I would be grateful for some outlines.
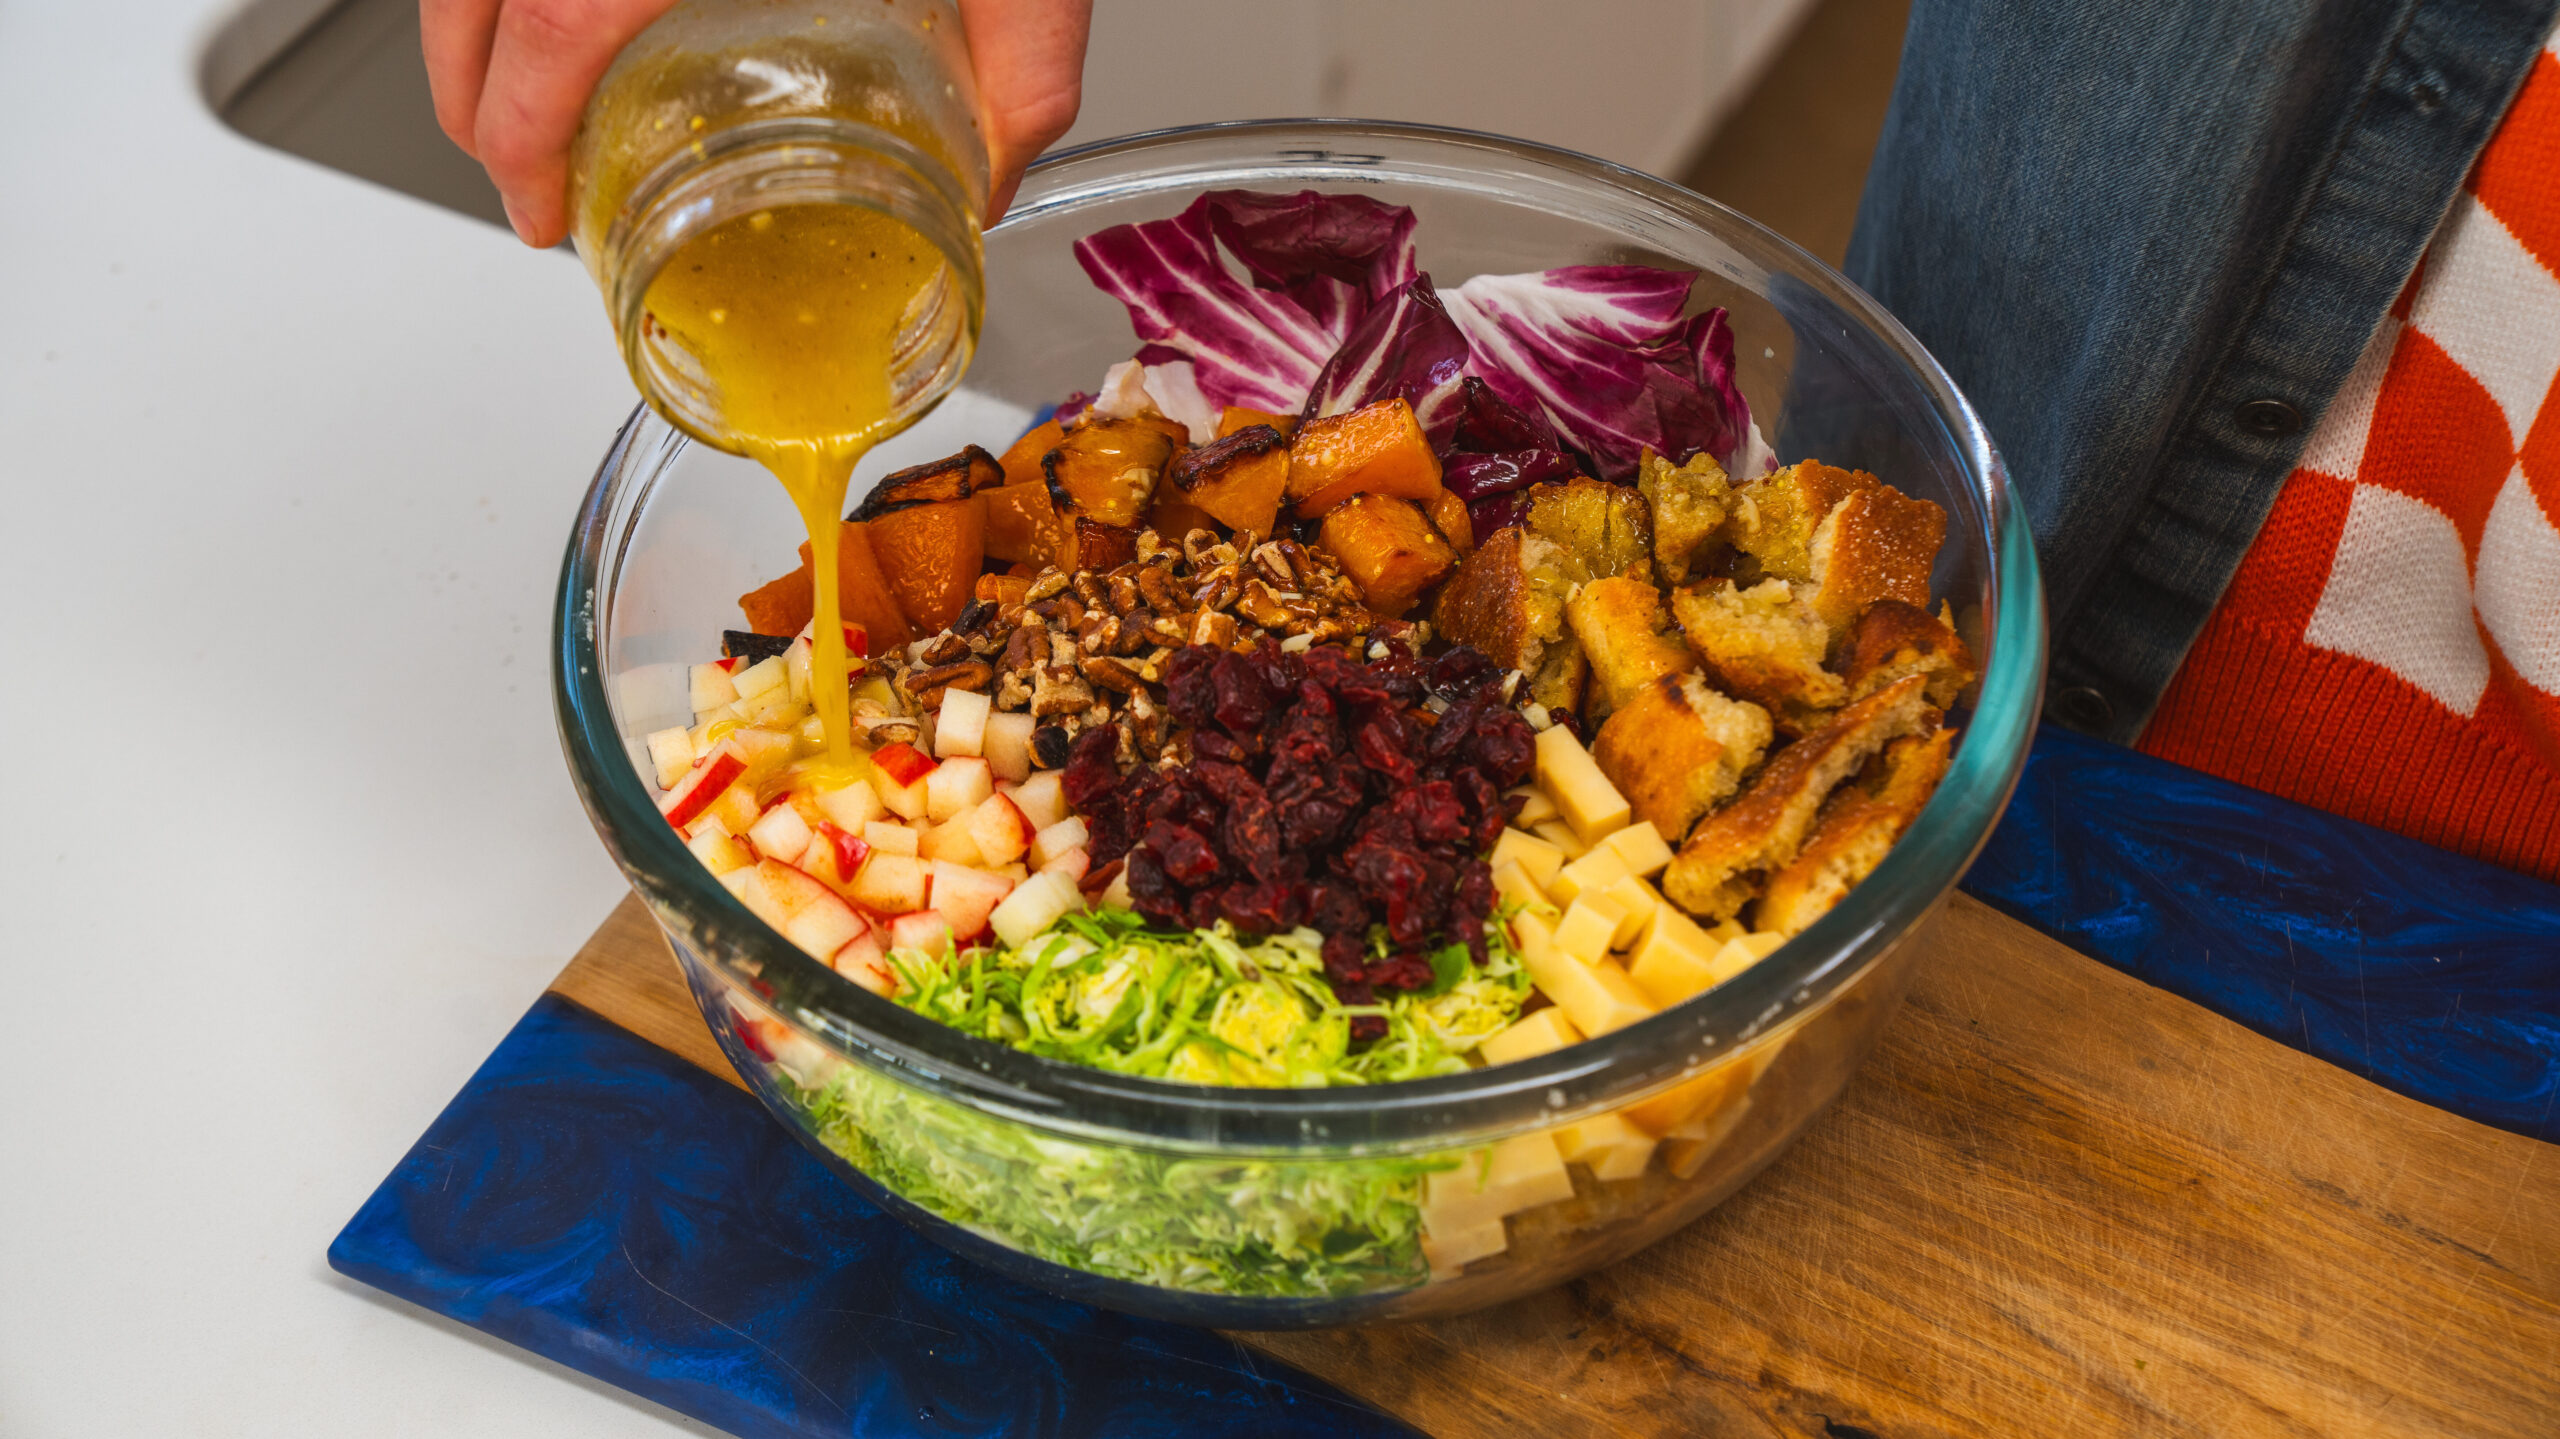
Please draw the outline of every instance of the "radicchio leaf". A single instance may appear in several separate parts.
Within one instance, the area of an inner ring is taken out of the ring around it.
[[[1175,217],[1106,228],[1075,243],[1075,256],[1097,286],[1125,304],[1142,347],[1136,357],[1147,366],[1190,361],[1201,396],[1210,404],[1284,413],[1298,411],[1321,370],[1372,303],[1414,278],[1411,212],[1360,196],[1212,191]],[[1255,282],[1249,286],[1231,274],[1217,247],[1221,240]]]
[[[1565,442],[1588,456],[1599,477],[1623,481],[1633,475],[1645,448],[1679,461],[1702,450],[1731,460],[1742,445],[1749,414],[1734,380],[1732,337],[1723,309],[1682,317],[1693,275],[1639,266],[1574,266],[1527,274],[1475,277],[1443,297],[1446,311],[1468,339],[1472,370],[1509,404],[1547,417]]]
[[[1311,387],[1301,419],[1336,415],[1382,401],[1401,397],[1409,403],[1425,436],[1436,452],[1445,449],[1461,417],[1468,344],[1440,303],[1427,274],[1419,274],[1375,303],[1352,329]]]

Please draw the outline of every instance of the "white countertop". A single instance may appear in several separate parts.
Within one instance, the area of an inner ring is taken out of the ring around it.
[[[326,1244],[623,892],[560,764],[546,682],[551,593],[574,506],[631,399],[596,299],[578,268],[482,225],[239,140],[197,102],[191,69],[212,8],[204,0],[0,5],[0,384],[0,650],[14,658],[0,713],[12,798],[0,848],[0,1430],[15,1439],[248,1435],[590,1435],[711,1431],[333,1276]]]

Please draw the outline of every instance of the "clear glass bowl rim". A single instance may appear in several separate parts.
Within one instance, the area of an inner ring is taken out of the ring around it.
[[[1783,949],[1735,979],[1634,1025],[1537,1058],[1430,1079],[1338,1089],[1219,1089],[1134,1078],[1023,1053],[960,1033],[860,989],[753,918],[697,861],[661,817],[617,730],[600,661],[609,608],[603,593],[659,468],[628,475],[631,459],[676,437],[646,405],[634,409],[599,468],[569,539],[555,611],[554,698],[569,769],[600,836],[651,907],[676,916],[738,983],[787,990],[777,1012],[832,1051],[932,1094],[1067,1138],[1210,1155],[1306,1158],[1420,1152],[1488,1141],[1620,1106],[1750,1045],[1849,985],[1941,904],[1989,835],[2020,775],[2041,699],[2046,647],[2044,601],[2032,542],[1994,442],[1949,377],[1903,327],[1844,276],[1746,216],[1661,179],[1576,152],[1468,130],[1376,121],[1311,119],[1228,122],[1119,137],[1048,156],[1033,167],[999,233],[1062,206],[1129,187],[1179,193],[1169,174],[1198,187],[1242,182],[1226,146],[1340,153],[1346,142],[1493,154],[1506,164],[1631,197],[1696,226],[1772,271],[1791,271],[1874,332],[1920,382],[1980,493],[1992,528],[1987,668],[1950,772],[1927,808],[1871,877]],[[1337,178],[1360,181],[1398,174],[1392,157],[1369,157]],[[1326,178],[1314,162],[1270,176],[1290,184]]]

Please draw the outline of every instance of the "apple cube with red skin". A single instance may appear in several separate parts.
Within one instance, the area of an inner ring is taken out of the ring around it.
[[[983,862],[968,824],[968,815],[948,820],[925,831],[920,838],[917,854],[925,860],[967,865],[975,865]]]
[[[899,914],[927,908],[931,878],[925,862],[914,857],[875,851],[851,886],[851,898],[874,913]]]
[[[895,970],[887,958],[886,936],[878,925],[868,925],[863,934],[849,941],[835,954],[830,962],[837,972],[873,993],[885,996],[894,995],[898,986]]]
[[[681,830],[709,808],[746,771],[748,760],[743,748],[725,739],[721,745],[700,763],[688,771],[661,800],[662,812],[673,826]]]
[[[927,817],[938,824],[964,814],[993,795],[993,772],[984,757],[969,756],[946,760],[926,776]]]
[[[916,748],[900,741],[880,746],[871,756],[874,765],[895,785],[904,786],[913,784],[925,778],[937,767],[937,762]]]
[[[840,891],[847,891],[872,852],[869,844],[859,836],[849,834],[831,822],[821,821],[802,856],[796,862],[798,867]]]
[[[743,836],[762,815],[762,807],[758,801],[754,785],[743,777],[713,802],[705,818],[717,822],[726,832]]]
[[[788,863],[794,861],[807,849],[813,833],[811,827],[794,806],[778,801],[766,810],[747,830],[745,836],[762,856]]]
[[[870,822],[883,818],[888,812],[880,797],[878,790],[868,783],[858,782],[833,789],[812,791],[811,798],[825,818],[849,833],[860,834]]]
[[[980,857],[980,863],[989,867],[1005,865],[1021,858],[1034,842],[1034,830],[1028,820],[1008,796],[992,794],[953,822],[966,824]]]
[[[1036,867],[1046,869],[1054,859],[1068,851],[1087,848],[1089,841],[1089,832],[1082,817],[1070,816],[1038,831],[1029,847],[1030,862]]]
[[[1085,901],[1075,882],[1055,873],[1035,874],[1015,888],[989,915],[989,924],[999,941],[1010,947],[1020,947],[1068,913],[1084,908]]]
[[[1090,869],[1090,857],[1087,849],[1078,846],[1058,854],[1042,865],[1040,872],[1059,874],[1071,881],[1080,883]]]
[[[697,715],[737,700],[740,696],[724,664],[715,663],[693,665],[689,674],[690,708]]]
[[[888,813],[901,819],[916,820],[926,817],[928,803],[926,779],[921,778],[909,784],[901,784],[892,779],[886,770],[873,773],[872,782]]]
[[[1033,773],[1010,796],[1033,825],[1035,833],[1065,820],[1071,812],[1062,789],[1062,771],[1049,770]]]
[[[1034,763],[1031,746],[1031,738],[1037,723],[1032,715],[1020,713],[996,713],[987,718],[983,739],[983,752],[998,780],[1019,784],[1030,776]]]
[[[862,830],[862,837],[875,853],[915,856],[919,853],[920,835],[918,831],[894,820],[881,820],[866,824]]]
[[[738,839],[715,827],[706,825],[688,840],[688,847],[713,875],[719,876],[751,865],[756,861],[752,851]]]
[[[888,921],[891,947],[898,950],[911,951],[937,957],[949,952],[952,946],[952,932],[949,920],[937,911],[930,909],[896,915]]]
[[[1008,878],[978,869],[937,861],[933,864],[931,906],[949,922],[952,934],[963,940],[974,940],[987,931],[989,915],[1011,892],[1015,884]]]

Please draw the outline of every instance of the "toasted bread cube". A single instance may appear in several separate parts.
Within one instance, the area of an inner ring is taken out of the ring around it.
[[[1490,1064],[1508,1063],[1546,1053],[1580,1042],[1583,1036],[1562,1009],[1551,1005],[1521,1018],[1481,1043],[1476,1051]]]

